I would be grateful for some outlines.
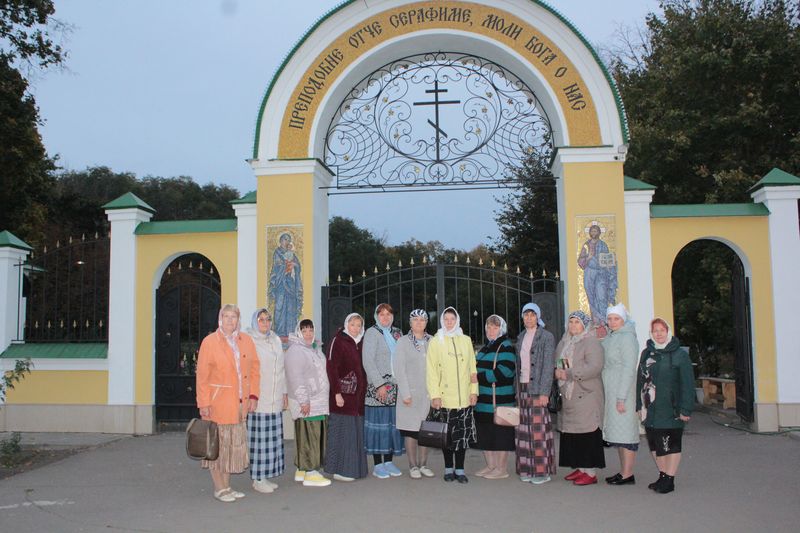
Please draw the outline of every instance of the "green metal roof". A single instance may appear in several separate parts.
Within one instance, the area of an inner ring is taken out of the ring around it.
[[[135,231],[135,235],[152,235],[171,234],[194,233],[207,233],[232,232],[237,230],[237,219],[212,219],[209,220],[158,221],[143,222],[138,225]]]
[[[52,359],[63,359],[67,358],[86,359],[107,359],[108,351],[108,343],[29,343],[27,344],[11,344],[5,351],[0,354],[0,358],[11,359],[41,358]]]
[[[760,203],[743,203],[739,204],[694,204],[672,205],[650,205],[650,212],[651,218],[675,218],[698,217],[719,217],[752,216],[768,216],[770,213],[766,206]]]
[[[655,186],[628,176],[624,176],[624,191],[649,190],[654,190],[658,188]]]
[[[320,25],[339,11],[360,0],[345,0],[318,18],[300,39],[296,43],[283,60],[274,74],[262,99],[256,122],[252,155],[254,159],[258,158],[258,148],[260,137],[260,129],[267,101],[276,83],[282,72],[297,51],[303,44]],[[586,37],[579,31],[569,19],[547,3],[541,0],[528,0],[540,6],[555,16],[562,22],[575,34],[591,53],[603,73],[611,88],[616,103],[623,136],[623,142],[628,143],[630,139],[628,122],[623,103],[617,86],[608,69]]]
[[[4,247],[11,248],[15,248],[29,251],[33,248],[12,233],[6,230],[5,230],[0,233],[0,248]]]
[[[102,206],[103,209],[110,210],[119,209],[136,208],[144,210],[155,214],[155,209],[137,196],[131,192],[129,192],[124,194],[116,199],[109,202]]]
[[[747,192],[751,193],[764,187],[789,186],[796,186],[800,185],[800,178],[777,168],[774,168],[768,173],[752,187]]]
[[[238,199],[228,202],[233,205],[244,204],[252,204],[257,203],[257,192],[255,191],[251,191],[242,197]]]

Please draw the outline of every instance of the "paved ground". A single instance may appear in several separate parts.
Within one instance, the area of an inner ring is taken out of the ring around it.
[[[233,486],[248,493],[244,500],[228,505],[212,500],[210,476],[184,454],[183,434],[171,433],[145,437],[93,436],[59,437],[78,445],[93,443],[93,448],[33,471],[0,480],[0,532],[70,532],[129,531],[162,532],[196,531],[311,532],[423,532],[672,531],[800,531],[800,440],[786,436],[758,436],[714,424],[709,414],[697,414],[685,439],[684,461],[676,481],[677,492],[660,496],[645,488],[655,477],[655,467],[642,449],[636,467],[637,486],[613,487],[604,484],[577,488],[560,478],[540,487],[521,483],[515,478],[492,481],[472,477],[468,485],[445,484],[440,478],[413,480],[407,476],[388,480],[368,479],[321,488],[304,488],[290,479],[291,468],[278,481],[282,488],[269,496],[253,493],[246,475],[234,476]],[[482,467],[480,452],[470,451],[467,462],[468,473]],[[608,449],[606,475],[616,472],[616,455]],[[442,471],[442,458],[438,453],[430,463],[438,475]],[[287,449],[287,460],[291,463],[292,451]]]

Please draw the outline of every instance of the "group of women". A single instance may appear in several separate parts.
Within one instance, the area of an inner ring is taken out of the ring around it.
[[[538,485],[549,482],[560,465],[573,469],[565,478],[577,485],[597,484],[596,468],[605,468],[604,444],[618,448],[620,472],[605,479],[611,485],[634,484],[633,465],[639,441],[639,421],[644,423],[649,447],[661,475],[649,487],[659,493],[671,492],[680,459],[682,430],[693,406],[693,374],[688,356],[671,334],[668,323],[658,317],[651,322],[651,339],[639,358],[634,326],[622,304],[607,309],[608,334],[601,340],[590,318],[580,310],[570,314],[566,332],[557,347],[552,333],[546,330],[540,308],[532,302],[522,308],[523,329],[514,344],[508,336],[506,321],[496,314],[486,318],[486,344],[475,353],[471,339],[461,331],[459,314],[450,306],[441,313],[439,330],[432,336],[427,333],[428,314],[419,308],[410,313],[408,334],[394,327],[394,310],[384,302],[375,309],[373,325],[366,329],[363,317],[353,312],[322,350],[312,320],[302,319],[288,339],[287,351],[271,328],[271,316],[265,307],[254,312],[248,333],[239,332],[240,311],[233,304],[220,310],[219,329],[202,340],[197,367],[197,403],[201,416],[219,424],[220,454],[217,460],[201,462],[211,472],[216,500],[230,503],[246,495],[230,487],[230,474],[243,472],[249,465],[255,491],[269,493],[279,488],[272,479],[284,474],[282,411],[288,408],[295,423],[295,481],[315,488],[332,484],[323,470],[338,481],[349,482],[369,475],[367,456],[373,456],[372,475],[382,480],[403,475],[393,458],[407,453],[410,478],[418,479],[435,475],[427,464],[429,449],[418,444],[420,425],[425,419],[447,422],[447,445],[443,451],[445,482],[469,483],[464,466],[467,448],[482,449],[487,465],[474,474],[487,479],[508,478],[509,452],[515,452],[515,471],[522,481]],[[562,407],[557,422],[561,433],[558,466],[550,410],[552,387],[557,387]],[[498,420],[498,407],[518,407],[519,423],[513,427]]]

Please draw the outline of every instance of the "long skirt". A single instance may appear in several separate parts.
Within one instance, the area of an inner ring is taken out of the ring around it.
[[[602,431],[598,428],[592,432],[586,433],[561,433],[559,451],[559,465],[572,468],[604,468],[606,467],[603,445]]]
[[[248,414],[247,425],[249,436],[250,472],[252,480],[262,480],[279,476],[283,474],[285,469],[283,435],[283,426],[282,413],[264,413],[254,412]]]
[[[325,452],[328,427],[328,421],[327,416],[323,419],[310,421],[303,418],[296,419],[294,422],[295,430],[295,443],[296,447],[295,466],[301,471],[321,470],[324,464]]]
[[[515,427],[507,426],[494,425],[492,413],[474,413],[477,436],[477,442],[474,448],[486,451],[511,451],[515,450]]]
[[[247,430],[244,422],[233,424],[218,424],[219,444],[219,456],[215,461],[201,460],[201,466],[210,470],[227,473],[240,473],[246,470],[249,464],[247,437]]]
[[[325,469],[328,473],[354,478],[365,478],[369,473],[364,443],[364,417],[331,413],[329,417],[328,430],[328,440],[326,448]]]
[[[554,435],[549,411],[546,406],[533,406],[533,398],[526,390],[519,393],[520,417],[520,423],[516,430],[516,471],[518,475],[525,477],[544,477],[556,474]]]
[[[429,415],[429,419],[441,422],[446,422],[448,430],[448,450],[453,451],[465,450],[476,445],[476,429],[473,406],[465,408],[450,409],[444,408],[437,410],[432,409]]]
[[[401,455],[405,452],[404,441],[399,431],[396,427],[396,412],[394,406],[376,407],[366,405],[365,410],[364,437],[365,443],[365,449],[368,454],[384,454]]]

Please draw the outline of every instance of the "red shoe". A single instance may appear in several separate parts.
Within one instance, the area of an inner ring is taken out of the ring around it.
[[[582,472],[580,476],[579,476],[573,480],[573,484],[581,486],[595,484],[597,483],[597,476],[590,476]]]
[[[568,481],[572,481],[579,477],[584,473],[577,469],[563,478]]]

